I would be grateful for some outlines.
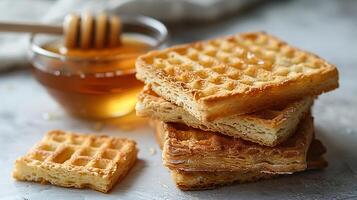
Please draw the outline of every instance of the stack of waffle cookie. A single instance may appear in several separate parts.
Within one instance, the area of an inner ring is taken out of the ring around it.
[[[252,32],[214,39],[206,41],[172,47],[161,51],[153,51],[138,58],[136,65],[137,77],[147,85],[139,95],[136,109],[137,115],[152,118],[158,140],[163,150],[163,163],[171,171],[173,179],[179,188],[185,190],[205,189],[236,182],[248,182],[270,178],[283,174],[290,174],[307,170],[324,168],[327,164],[323,157],[326,150],[322,143],[315,137],[311,107],[317,95],[338,88],[338,73],[336,67],[315,55],[293,47],[275,37],[262,32]]]

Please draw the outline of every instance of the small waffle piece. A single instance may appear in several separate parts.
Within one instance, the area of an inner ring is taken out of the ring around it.
[[[157,126],[160,132],[165,132],[165,144],[163,150],[163,164],[172,170],[191,171],[226,171],[257,170],[261,172],[278,174],[286,174],[306,170],[306,159],[307,151],[313,137],[313,119],[309,113],[301,122],[296,132],[286,141],[274,147],[268,147],[240,139],[231,138],[217,133],[203,131],[198,129],[191,128],[183,124],[165,123],[159,121]]]
[[[247,33],[184,45],[180,45],[159,51],[152,51],[138,58],[136,64],[137,78],[152,86],[152,88],[158,95],[175,104],[182,107],[201,121],[209,121],[213,119],[231,115],[250,113],[264,109],[274,105],[290,102],[308,96],[313,96],[329,91],[338,87],[338,73],[336,67],[315,55],[295,48],[272,36],[262,32]]]
[[[138,96],[138,101],[136,105],[136,112],[138,116],[154,118],[166,122],[171,122],[182,123],[192,127],[207,131],[218,132],[233,137],[251,141],[266,146],[274,146],[284,141],[294,133],[301,118],[309,111],[313,101],[313,97],[307,97],[301,100],[289,104],[285,106],[275,107],[247,115],[233,115],[216,119],[209,122],[203,122],[198,120],[188,112],[181,107],[167,101],[153,92],[149,86],[146,86],[142,92]]]
[[[118,180],[123,178],[135,163],[137,156],[136,142],[130,140],[106,136],[84,135],[65,132],[59,130],[55,130],[47,133],[43,139],[26,155],[16,160],[15,167],[13,173],[13,177],[18,180],[29,181],[34,181],[44,183],[48,182],[52,184],[67,187],[83,188],[88,187],[104,193],[108,192]]]
[[[236,171],[214,172],[191,172],[179,171],[171,170],[172,177],[178,188],[182,190],[198,190],[211,189],[215,188],[219,186],[228,185],[234,183],[242,183],[253,182],[264,179],[269,179],[280,176],[279,175],[262,173],[258,171]],[[309,149],[308,155],[307,166],[307,170],[314,170],[326,168],[328,164],[326,160],[321,156],[326,152],[320,152],[319,155],[311,156],[309,155],[318,153],[319,149],[324,147],[319,140],[314,140]]]

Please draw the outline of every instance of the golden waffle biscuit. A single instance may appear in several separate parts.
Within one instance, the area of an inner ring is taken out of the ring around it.
[[[173,178],[178,187],[183,190],[191,190],[210,189],[218,186],[230,184],[234,182],[243,183],[256,181],[262,179],[266,179],[278,176],[275,174],[270,174],[262,173],[258,171],[227,171],[213,172],[191,171],[191,172],[175,170],[170,170]],[[327,162],[322,156],[326,151],[326,149],[320,141],[315,139],[310,145],[307,157],[307,170],[317,169],[321,169],[327,167]],[[159,144],[161,149],[165,142],[165,134],[161,128],[157,127],[156,137]]]
[[[191,172],[179,171],[171,170],[171,174],[176,185],[182,190],[195,190],[212,189],[219,186],[228,185],[234,183],[242,183],[253,182],[264,179],[269,179],[280,175],[262,173],[258,171],[240,171],[236,172],[232,171],[218,172]],[[308,156],[307,165],[307,170],[311,170],[322,169],[328,166],[327,161],[322,157],[325,152],[320,152],[320,154],[315,156]],[[321,148],[325,149],[319,140],[314,140],[309,149],[308,155],[312,154],[316,154],[319,150],[314,148]]]
[[[215,188],[219,186],[227,185],[235,183],[244,183],[253,182],[264,179],[271,179],[280,175],[274,174],[268,174],[255,171],[237,172],[228,172],[230,171],[222,172],[188,172],[171,170],[171,175],[178,188],[182,190],[200,190],[211,189]],[[320,157],[315,160],[311,161],[314,165],[309,165],[310,160],[307,162],[308,164],[307,170],[323,169],[323,168],[327,167],[327,161],[322,157]]]
[[[186,172],[182,171],[170,170],[173,179],[177,187],[182,190],[200,190],[213,189],[217,187],[231,184],[236,183],[246,183],[253,182],[264,179],[270,179],[279,175],[274,174],[267,174],[256,171],[237,171],[229,172],[231,171],[217,172]]]
[[[226,171],[257,170],[261,172],[278,174],[288,174],[298,171],[302,171],[306,169],[306,159],[307,151],[313,137],[313,119],[309,113],[301,122],[296,133],[291,136],[288,140],[274,147],[268,147],[240,139],[231,138],[217,133],[207,132],[197,129],[191,128],[182,124],[166,123],[158,121],[158,132],[165,132],[165,144],[163,150],[163,157],[164,165],[172,170],[193,171]]]
[[[262,111],[246,115],[233,115],[212,120],[213,121],[202,123],[204,122],[198,120],[188,112],[181,107],[167,101],[153,92],[150,87],[146,86],[142,92],[138,96],[138,101],[136,105],[136,112],[138,116],[155,118],[165,122],[173,122],[186,124],[186,125],[206,131],[218,132],[233,137],[251,141],[266,146],[274,146],[284,141],[294,133],[301,118],[309,111],[313,101],[313,97],[308,97],[285,106],[275,107]]]
[[[178,187],[183,190],[194,190],[211,189],[219,186],[231,184],[235,182],[242,183],[253,182],[262,179],[267,179],[272,178],[277,176],[277,174],[271,174],[263,173],[257,170],[225,171],[214,172],[194,171],[190,171],[170,170],[172,175],[173,179]],[[326,151],[326,149],[320,141],[315,139],[312,142],[309,148],[307,156],[307,170],[317,169],[321,169],[327,167],[327,162],[322,156]],[[165,134],[161,127],[159,123],[155,123],[158,125],[156,133],[156,137],[161,149],[163,148],[165,141]]]
[[[338,87],[338,73],[336,67],[315,55],[295,48],[280,40],[263,32],[247,33],[184,45],[175,46],[161,51],[152,51],[138,58],[136,64],[137,78],[152,86],[153,90],[162,97],[182,107],[201,121],[209,121],[213,119],[236,114],[243,114],[265,109],[271,106],[296,100],[306,96],[314,96]]]
[[[48,182],[52,184],[67,187],[83,188],[88,187],[105,193],[109,191],[118,180],[124,177],[136,161],[137,155],[136,143],[132,140],[122,139],[106,136],[84,135],[70,133],[56,130],[47,133],[43,139],[26,155],[16,160],[15,167],[13,173],[13,177],[18,180],[33,181],[44,183]]]

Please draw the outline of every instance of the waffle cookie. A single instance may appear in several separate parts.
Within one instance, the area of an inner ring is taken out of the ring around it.
[[[214,172],[190,172],[171,170],[172,177],[178,188],[182,190],[195,190],[212,189],[219,186],[228,185],[234,183],[244,183],[253,182],[264,179],[271,179],[280,175],[274,174],[270,174],[262,173],[258,171],[236,171]],[[309,148],[307,164],[307,170],[311,170],[322,169],[328,165],[326,160],[322,156],[326,151],[321,152],[322,149],[325,150],[325,148],[319,140],[314,140]],[[310,155],[312,154],[316,154],[319,153],[318,155]]]
[[[219,186],[231,184],[236,182],[241,183],[253,182],[258,180],[265,179],[269,179],[278,176],[277,174],[267,173],[262,173],[258,171],[249,170],[233,171],[221,171],[217,172],[193,171],[171,170],[170,169],[173,180],[180,189],[185,190],[196,190],[211,189]],[[322,143],[318,140],[314,139],[311,143],[308,151],[307,158],[307,170],[317,169],[321,169],[327,167],[327,162],[322,156],[326,151],[326,149]],[[155,136],[162,150],[166,140],[165,138],[166,136],[162,128],[160,123],[155,122],[154,127],[156,124],[156,131],[157,129]]]
[[[189,44],[176,46],[163,50],[150,52],[138,58],[136,64],[136,77],[147,84],[151,84],[153,90],[161,97],[183,108],[201,121],[210,121],[214,119],[231,115],[238,115],[266,109],[274,105],[295,101],[306,96],[313,96],[329,91],[338,87],[338,73],[337,68],[315,55],[295,48],[272,36],[262,32],[240,34]]]
[[[198,129],[191,128],[182,124],[157,122],[159,131],[165,132],[165,144],[163,150],[163,161],[164,165],[173,170],[192,171],[229,171],[252,170],[258,170],[265,173],[286,174],[306,170],[306,159],[307,151],[313,137],[313,119],[309,113],[301,122],[296,132],[286,141],[274,147],[268,147],[240,139],[236,139],[216,133],[203,131]]]
[[[182,108],[164,99],[153,92],[149,86],[146,86],[142,92],[138,96],[138,100],[136,106],[136,112],[138,116],[154,118],[166,122],[173,122],[186,124],[186,125],[206,131],[218,132],[233,137],[251,141],[266,146],[274,146],[284,141],[294,133],[301,118],[309,111],[313,101],[313,97],[307,97],[301,100],[291,103],[287,105],[278,107],[276,106],[272,108],[254,113],[245,115],[233,115],[216,119],[209,122],[203,122],[198,120],[188,112]]]
[[[47,133],[43,139],[26,155],[16,160],[15,167],[13,173],[13,177],[18,180],[29,181],[34,181],[44,183],[48,182],[52,184],[67,187],[83,188],[88,187],[104,193],[108,192],[118,180],[123,178],[128,172],[134,164],[137,158],[136,142],[126,139],[122,139],[106,136],[84,135],[70,133],[56,130]]]
[[[215,187],[223,185],[227,185],[236,182],[240,183],[253,182],[262,179],[267,179],[278,176],[275,174],[271,174],[261,173],[257,171],[226,171],[214,172],[192,171],[188,172],[186,171],[174,170],[170,170],[172,175],[173,179],[178,187],[183,190],[198,190],[215,188]],[[327,167],[327,161],[321,156],[327,151],[323,145],[320,141],[315,139],[312,142],[309,148],[307,156],[307,170],[317,169],[321,169]],[[161,149],[162,149],[165,142],[165,134],[160,127],[157,126],[156,137]]]

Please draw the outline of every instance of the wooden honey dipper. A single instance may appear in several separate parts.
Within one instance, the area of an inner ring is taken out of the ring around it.
[[[80,16],[75,14],[69,14],[65,17],[62,28],[61,26],[59,26],[28,23],[14,23],[0,22],[0,31],[7,32],[21,32],[38,33],[59,34],[63,34],[64,38],[64,43],[65,47],[70,48],[81,48],[85,49],[90,48],[97,48],[114,47],[120,45],[120,36],[122,28],[121,21],[118,16],[109,16],[104,13],[98,15],[94,17],[92,14],[84,13]]]

